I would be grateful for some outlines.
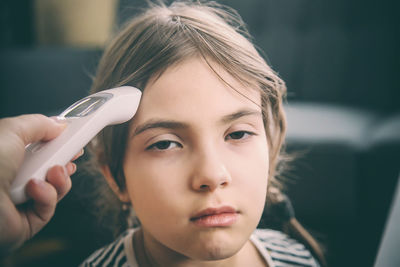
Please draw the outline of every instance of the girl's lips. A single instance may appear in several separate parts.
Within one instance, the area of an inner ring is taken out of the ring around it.
[[[194,223],[195,225],[203,227],[224,227],[229,226],[235,223],[238,217],[239,213],[233,208],[228,206],[217,208],[208,208],[201,211],[197,213],[192,217],[191,217],[190,221]]]

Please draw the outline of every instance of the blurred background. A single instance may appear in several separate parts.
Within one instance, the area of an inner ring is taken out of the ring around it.
[[[287,150],[297,156],[286,176],[287,193],[292,201],[299,221],[314,234],[326,250],[329,266],[369,266],[373,264],[400,167],[400,147],[399,28],[398,3],[393,0],[371,1],[340,0],[332,1],[302,0],[226,0],[218,2],[234,7],[243,18],[255,40],[255,44],[264,51],[266,59],[287,83],[288,99],[286,106],[288,121]],[[107,39],[124,22],[147,5],[144,0],[2,0],[0,6],[0,116],[5,117],[28,113],[57,114],[75,101],[87,95],[96,66]],[[24,247],[0,262],[4,266],[75,266],[97,248],[110,241],[111,234],[98,225],[77,196],[82,193],[73,188],[71,193],[61,202],[51,223]],[[78,173],[73,178],[74,185],[86,177]]]

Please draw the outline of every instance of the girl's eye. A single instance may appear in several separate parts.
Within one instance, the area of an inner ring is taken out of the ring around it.
[[[230,133],[226,138],[226,139],[230,139],[235,140],[245,139],[252,135],[254,135],[254,133],[246,131],[237,131]]]
[[[146,148],[146,150],[167,150],[178,147],[182,147],[182,145],[176,142],[167,140],[163,140],[155,143]]]

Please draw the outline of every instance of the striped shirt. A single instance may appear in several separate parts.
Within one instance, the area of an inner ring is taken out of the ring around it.
[[[256,229],[250,238],[250,239],[264,259],[268,266],[273,267],[286,267],[299,266],[318,267],[320,266],[308,250],[301,244],[295,240],[290,238],[285,234],[278,231],[267,229]],[[133,234],[137,229],[130,229],[123,234],[116,240],[112,243],[96,251],[80,265],[81,267],[102,266],[125,267],[138,267],[132,241]]]

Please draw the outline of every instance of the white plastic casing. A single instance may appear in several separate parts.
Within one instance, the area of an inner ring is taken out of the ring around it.
[[[56,138],[48,142],[40,142],[31,144],[26,147],[24,160],[10,189],[10,194],[12,201],[16,204],[20,204],[27,201],[28,197],[25,193],[25,186],[31,178],[45,180],[48,169],[56,165],[64,166],[106,126],[110,125],[123,123],[131,119],[137,111],[141,96],[141,91],[133,87],[125,86],[99,92],[91,95],[76,102],[60,114],[59,118],[66,121],[67,125],[66,129]]]

